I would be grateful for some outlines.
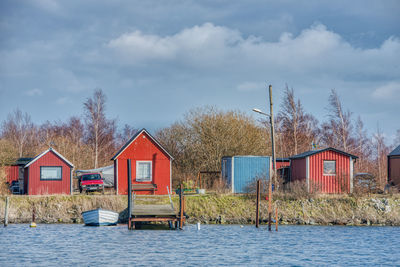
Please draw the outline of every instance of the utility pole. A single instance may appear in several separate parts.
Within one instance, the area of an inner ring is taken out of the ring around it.
[[[272,153],[272,177],[270,177],[269,186],[269,193],[268,214],[268,230],[271,231],[272,211],[272,178],[274,179],[275,183],[275,188],[277,188],[276,170],[275,172],[276,166],[275,150],[274,135],[275,131],[274,130],[274,122],[273,111],[272,90],[272,85],[269,85],[269,93],[270,107],[270,111],[269,118],[270,116],[271,133]]]
[[[275,147],[275,143],[274,136],[275,138],[274,123],[273,111],[272,90],[272,85],[269,85],[269,92],[270,110],[270,114],[267,114],[256,108],[253,108],[253,111],[268,117],[270,118],[271,133],[272,153],[272,175],[270,175],[269,183],[268,198],[268,230],[271,231],[272,211],[272,180],[274,179],[276,189],[278,186],[277,182],[278,184],[276,173],[276,169]],[[268,170],[270,166],[268,164]]]

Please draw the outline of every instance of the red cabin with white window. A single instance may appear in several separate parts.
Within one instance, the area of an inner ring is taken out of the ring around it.
[[[117,194],[128,194],[128,160],[131,159],[131,171],[132,187],[136,194],[150,194],[163,195],[168,194],[167,185],[170,191],[172,185],[171,170],[171,162],[173,158],[161,145],[154,137],[152,137],[146,129],[143,129],[138,132],[116,153],[112,159],[114,162],[114,184]]]
[[[290,181],[304,181],[309,192],[330,193],[348,193],[353,191],[353,170],[354,162],[358,157],[333,148],[327,148],[323,149],[309,151],[290,157],[290,166],[291,172]]]
[[[73,164],[71,163],[55,150],[50,148],[34,158],[24,166],[24,193],[30,195],[39,195],[62,194],[72,194],[72,176]]]

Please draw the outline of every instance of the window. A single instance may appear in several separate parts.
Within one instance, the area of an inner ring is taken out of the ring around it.
[[[136,181],[152,181],[152,162],[150,161],[137,161],[136,166]]]
[[[336,161],[330,161],[324,160],[323,163],[323,174],[326,175],[336,175]]]
[[[62,167],[60,166],[41,166],[40,169],[40,180],[62,180]]]

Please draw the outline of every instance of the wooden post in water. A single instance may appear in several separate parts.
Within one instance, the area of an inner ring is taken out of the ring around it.
[[[35,204],[33,204],[32,215],[32,221],[30,225],[31,228],[35,228],[36,226],[35,220],[36,212]]]
[[[127,174],[128,182],[128,229],[132,229],[131,221],[132,213],[132,188],[131,171],[131,161],[129,158],[127,161],[127,168],[128,176]]]
[[[5,213],[4,226],[5,228],[8,224],[8,214],[9,200],[9,196],[6,197],[5,209]]]
[[[259,216],[260,200],[260,189],[261,185],[260,187],[261,181],[259,180],[257,180],[256,198],[256,225],[257,229],[259,226]]]
[[[275,211],[275,221],[276,231],[278,231],[278,209],[276,206]]]
[[[180,185],[180,196],[179,194],[180,200],[180,204],[179,221],[179,227],[181,231],[183,228],[183,188],[181,183]]]

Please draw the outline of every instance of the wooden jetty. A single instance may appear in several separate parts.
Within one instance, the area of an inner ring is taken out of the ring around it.
[[[182,186],[181,184],[180,190],[179,213],[176,212],[171,199],[170,193],[167,187],[170,201],[170,204],[165,205],[134,205],[134,197],[133,193],[135,189],[132,185],[131,178],[131,163],[129,159],[128,161],[127,167],[128,171],[128,188],[131,188],[130,192],[128,192],[128,229],[132,230],[136,228],[136,223],[149,222],[168,222],[170,229],[182,229],[186,219],[184,211],[184,203],[185,199],[183,193]]]

